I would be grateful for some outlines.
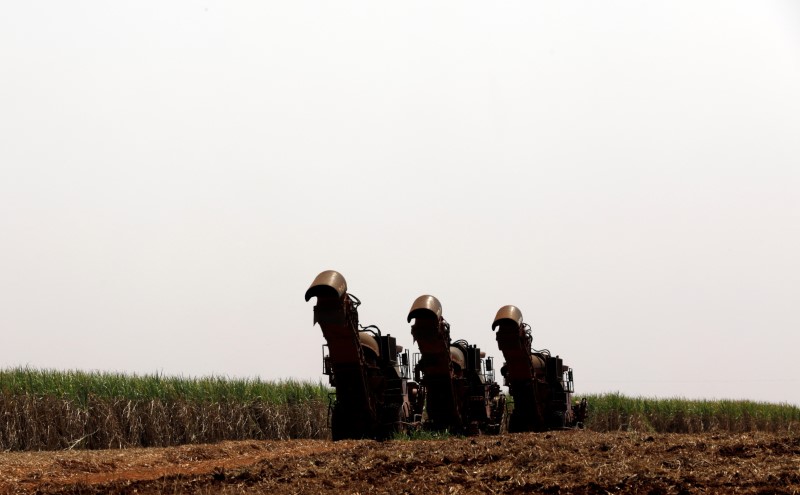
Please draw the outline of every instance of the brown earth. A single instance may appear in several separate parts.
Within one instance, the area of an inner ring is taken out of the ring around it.
[[[227,494],[340,493],[598,493],[800,493],[800,437],[765,434],[698,434],[594,433],[585,430],[424,441],[350,441],[334,442],[317,440],[223,442],[219,444],[146,449],[0,453],[0,494],[94,494],[223,493]]]

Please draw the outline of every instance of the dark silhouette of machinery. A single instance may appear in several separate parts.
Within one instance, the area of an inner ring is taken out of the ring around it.
[[[409,354],[397,345],[394,337],[383,335],[378,327],[373,325],[362,327],[359,322],[357,309],[361,302],[354,296],[347,293],[347,285],[343,276],[335,271],[324,271],[317,276],[305,294],[306,301],[317,298],[314,310],[314,324],[319,323],[327,343],[323,347],[323,369],[335,391],[335,397],[328,408],[333,440],[353,438],[369,438],[384,439],[403,429],[412,416],[412,406],[408,401]]]
[[[536,431],[582,426],[587,414],[587,404],[585,399],[573,406],[570,399],[574,390],[572,369],[564,364],[561,358],[557,356],[553,357],[548,350],[533,350],[532,345],[531,327],[523,321],[522,313],[517,307],[509,305],[500,308],[495,317],[492,327],[496,332],[498,345],[505,358],[505,365],[500,369],[513,400],[513,410],[510,416],[508,428],[509,432]]]
[[[423,295],[415,300],[407,317],[409,323],[413,320],[411,332],[421,351],[415,357],[414,372],[418,387],[413,394],[414,413],[416,418],[421,418],[423,403],[427,417],[423,427],[434,430],[445,430],[460,434],[499,433],[505,406],[505,398],[494,378],[493,361],[482,353],[478,347],[463,340],[451,342],[450,326],[442,316],[441,302],[433,296]]]
[[[305,294],[306,302],[315,297],[314,324],[319,323],[326,341],[323,347],[323,370],[335,390],[329,405],[329,419],[333,439],[360,438],[386,439],[410,425],[423,424],[424,428],[462,434],[499,433],[505,410],[505,398],[494,378],[494,363],[478,347],[463,340],[451,341],[449,323],[443,318],[440,300],[430,295],[419,296],[406,317],[420,352],[414,356],[414,381],[410,380],[409,351],[402,348],[391,335],[383,335],[378,326],[360,326],[357,308],[362,303],[348,291],[344,277],[336,271],[324,271],[317,276]],[[501,373],[513,399],[514,407],[508,422],[508,432],[535,431],[582,426],[587,414],[586,399],[572,405],[573,371],[557,356],[552,356],[549,350],[533,350],[530,325],[524,323],[521,311],[516,306],[504,306],[497,312],[492,327],[505,360]]]

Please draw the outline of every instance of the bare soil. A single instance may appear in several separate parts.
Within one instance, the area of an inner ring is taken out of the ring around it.
[[[0,494],[101,494],[219,493],[232,494],[337,493],[584,493],[593,494],[616,493],[656,494],[689,493],[800,493],[800,437],[757,433],[747,434],[692,434],[600,433],[585,431],[563,431],[427,441],[342,441],[304,440],[282,441],[245,441],[163,448],[92,451],[61,451],[0,454]]]

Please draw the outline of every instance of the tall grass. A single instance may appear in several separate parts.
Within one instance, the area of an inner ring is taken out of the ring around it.
[[[306,382],[294,380],[265,381],[255,378],[233,378],[217,376],[195,378],[157,374],[135,375],[93,371],[88,372],[75,370],[63,371],[23,367],[0,370],[0,391],[4,395],[22,395],[51,396],[67,398],[80,404],[86,404],[88,397],[133,400],[244,401],[260,400],[273,404],[293,403],[311,400],[327,399],[329,387],[320,382]]]
[[[328,387],[323,384],[290,380],[271,382],[254,379],[169,377],[157,374],[137,376],[113,373],[45,370],[14,368],[0,371],[0,450],[32,450],[78,448],[109,448],[162,446],[246,439],[327,438],[329,434],[327,424]]]
[[[589,405],[589,418],[585,424],[588,429],[599,431],[631,430],[657,432],[694,433],[713,431],[739,432],[760,431],[783,433],[797,432],[800,428],[800,408],[787,404],[777,404],[740,400],[691,400],[679,398],[662,399],[639,397],[627,397],[618,393],[599,395],[586,395]]]
[[[247,439],[329,438],[327,416],[329,387],[322,383],[290,380],[274,381],[220,377],[199,378],[166,376],[160,374],[132,375],[113,373],[12,368],[0,371],[0,450],[83,449],[163,446]],[[634,430],[638,431],[692,433],[714,431],[742,432],[759,431],[790,433],[800,431],[800,408],[785,404],[773,404],[748,401],[634,398],[613,393],[585,396],[589,403],[588,429],[599,431]]]

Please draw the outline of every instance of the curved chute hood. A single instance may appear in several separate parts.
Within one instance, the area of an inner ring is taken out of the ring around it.
[[[345,278],[339,272],[332,270],[328,270],[320,273],[314,280],[305,294],[305,300],[308,301],[314,297],[330,299],[342,299],[347,293],[347,284]]]
[[[380,348],[378,343],[374,336],[366,332],[359,332],[359,341],[361,346],[370,349],[374,353],[376,357],[380,356]]]
[[[523,317],[520,309],[512,305],[506,305],[499,309],[493,321],[492,328],[494,331],[502,322],[508,321],[518,327],[522,325],[523,321]]]
[[[450,358],[453,363],[459,366],[460,369],[463,370],[467,367],[465,358],[464,351],[458,347],[454,346],[450,346]]]
[[[422,295],[417,298],[412,305],[407,317],[407,322],[412,322],[410,321],[421,316],[435,317],[438,321],[442,316],[442,306],[439,300],[435,297],[431,295]]]

